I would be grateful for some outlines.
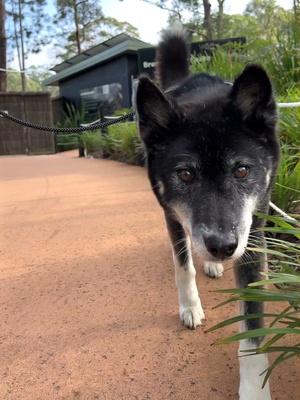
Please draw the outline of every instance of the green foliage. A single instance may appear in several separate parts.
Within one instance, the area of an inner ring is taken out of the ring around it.
[[[57,151],[60,152],[78,149],[81,144],[81,140],[79,134],[69,133],[67,134],[58,134],[56,135],[56,139]]]
[[[300,110],[299,106],[294,108],[280,108],[279,138],[281,145],[281,160],[272,194],[272,201],[280,208],[290,213],[298,213],[300,209],[300,137],[299,133],[300,125]],[[300,99],[300,88],[293,84],[286,92],[286,94],[279,97],[278,99],[280,103],[298,102]]]
[[[134,122],[126,122],[120,124],[112,125],[108,127],[108,138],[112,139],[111,143],[115,146],[113,150],[117,159],[126,162],[130,164],[137,164],[138,162],[139,137],[138,137],[136,125]]]
[[[85,108],[83,103],[80,107],[78,107],[71,103],[66,103],[66,107],[67,111],[64,113],[65,119],[63,123],[57,123],[57,127],[70,128],[78,127],[84,121],[85,113]],[[76,149],[82,144],[81,140],[78,134],[70,133],[66,134],[57,134],[58,151],[65,151],[69,150]]]
[[[277,5],[276,0],[251,0],[247,5],[244,13],[245,19],[251,18],[252,22],[252,32],[250,31],[247,32],[247,37],[258,38],[258,37],[270,43],[274,41],[277,32],[284,29],[286,24],[286,18],[287,12],[281,7]],[[293,13],[288,12],[289,16]]]
[[[135,122],[125,122],[109,126],[107,129],[107,133],[89,132],[82,135],[83,141],[88,154],[90,153],[135,165],[143,165],[143,152],[141,142],[137,132],[137,128]]]
[[[116,110],[113,115],[116,116],[123,116],[130,113],[132,110],[129,108],[122,108],[124,109]]]
[[[203,72],[218,75],[224,78],[229,80],[233,80],[236,75],[244,68],[245,64],[245,50],[241,44],[237,43],[228,43],[222,46],[216,46],[216,47],[211,55],[202,55],[198,56],[194,54],[192,55],[190,60],[191,64],[191,72],[194,74],[199,72]]]
[[[294,108],[280,108],[279,137],[282,143],[285,143],[295,147],[300,148],[300,137],[299,133],[300,121],[300,107],[296,107]],[[278,103],[285,103],[300,102],[300,88],[297,84],[292,84],[285,92],[284,94],[278,97]]]
[[[83,102],[80,107],[76,107],[73,103],[66,103],[66,107],[67,111],[64,113],[65,119],[63,123],[64,124],[57,124],[66,128],[78,127],[84,120],[85,116],[85,107]]]
[[[46,13],[45,8],[47,4],[47,0],[7,0],[5,3],[7,19],[6,20],[6,26],[8,49],[8,53],[11,59],[14,59],[17,53],[19,60],[19,65],[21,70],[25,70],[25,60],[29,54],[36,54],[40,52],[45,45],[49,43],[51,39],[51,35],[49,35],[50,24],[49,17]]]
[[[64,51],[64,59],[67,59],[76,54],[80,54],[83,49],[83,43],[87,35],[87,27],[103,16],[102,10],[100,6],[99,2],[90,1],[90,0],[85,1],[75,0],[56,0],[57,12],[56,17],[54,21],[57,27],[58,45],[59,47],[63,47],[62,51]]]
[[[12,70],[7,72],[7,91],[21,91],[22,89],[21,77],[20,73],[16,73],[16,72]],[[27,76],[26,79],[26,85],[27,91],[41,91],[42,89],[41,85],[37,82],[35,80],[31,79]]]
[[[300,26],[294,22],[291,15],[289,15],[289,21],[287,21],[285,31],[276,30],[276,39],[275,43],[271,43],[263,49],[261,54],[264,65],[272,78],[273,84],[277,93],[281,94],[290,89],[292,85],[299,85],[300,81]]]
[[[59,94],[59,87],[55,86],[50,86],[44,87],[42,84],[44,80],[54,75],[54,72],[49,71],[48,67],[44,66],[37,66],[31,65],[27,70],[26,75],[29,79],[39,84],[40,90],[46,91],[50,92],[52,96],[58,96]]]
[[[217,307],[236,301],[267,302],[278,302],[282,303],[282,312],[278,313],[243,315],[224,321],[209,329],[207,332],[222,328],[228,325],[248,319],[261,318],[273,318],[267,328],[255,329],[235,335],[232,337],[221,340],[215,344],[228,343],[247,338],[252,338],[270,335],[270,339],[258,349],[251,350],[251,353],[259,354],[264,353],[274,353],[278,355],[274,362],[270,365],[265,376],[264,385],[275,367],[282,362],[292,357],[300,356],[300,344],[299,340],[300,328],[299,308],[300,302],[300,250],[299,241],[300,237],[299,218],[293,224],[282,217],[270,217],[262,214],[261,218],[266,218],[275,223],[275,227],[271,228],[261,228],[262,230],[279,234],[291,235],[288,240],[277,239],[273,237],[267,238],[268,249],[258,248],[256,243],[252,243],[252,246],[246,249],[249,251],[259,251],[264,253],[268,256],[273,272],[261,274],[269,279],[267,280],[263,279],[259,282],[253,283],[244,289],[238,289],[218,290],[219,293],[228,293],[232,295],[229,298]],[[284,338],[288,333],[294,342],[294,345],[289,346],[284,345]],[[275,285],[277,289],[265,289],[260,287],[266,284],[271,285]],[[287,308],[285,304],[287,302],[291,303]],[[281,327],[277,327],[280,323]]]
[[[272,201],[280,208],[290,213],[294,213],[299,212],[300,208],[300,152],[299,148],[283,145],[281,149],[281,160],[275,183],[272,193]]]
[[[39,67],[31,66],[26,72],[26,91],[50,91],[52,95],[58,95],[58,87],[48,87],[46,88],[42,86],[43,80],[53,75],[47,68],[43,67]],[[22,89],[21,77],[20,73],[10,68],[7,73],[7,91],[21,91]]]
[[[94,152],[102,151],[104,144],[104,136],[102,135],[100,130],[98,131],[91,131],[81,134],[81,138],[85,149],[88,155]]]
[[[285,96],[293,86],[300,84],[300,58],[299,54],[300,42],[291,45],[291,42],[282,41],[275,44],[271,44],[261,40],[254,40],[245,44],[233,43],[229,43],[215,48],[212,55],[191,56],[191,73],[205,72],[219,75],[228,79],[233,79],[244,67],[248,63],[258,63],[264,66],[271,77],[276,93],[279,95]]]
[[[83,1],[79,0],[57,0],[57,13],[55,21],[57,32],[57,39],[56,48],[58,52],[58,56],[65,60],[82,52],[87,49],[100,43],[104,40],[108,39],[122,32],[125,32],[130,35],[135,37],[139,37],[137,29],[127,22],[121,22],[111,17],[104,16],[99,2],[88,0]]]

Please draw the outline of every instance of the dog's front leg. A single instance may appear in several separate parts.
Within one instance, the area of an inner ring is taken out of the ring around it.
[[[170,216],[166,214],[166,220],[169,234],[172,244],[173,257],[175,268],[175,276],[176,284],[178,289],[180,318],[183,324],[189,328],[194,329],[202,323],[202,321],[205,317],[199,296],[196,284],[196,271],[192,259],[190,239],[185,233],[182,225]]]
[[[241,340],[239,346],[240,380],[239,395],[241,400],[271,400],[269,382],[262,388],[265,374],[261,375],[268,367],[268,358],[267,354],[263,354],[255,355],[244,351],[258,348],[264,337],[251,339]],[[247,265],[235,266],[235,271],[237,286],[243,288],[247,287],[249,283],[261,280],[260,273],[266,263],[263,257],[260,253],[250,253],[242,258],[244,263],[247,256]],[[263,313],[264,308],[263,303],[255,302],[240,302],[240,313],[243,315],[259,313]],[[241,332],[263,327],[264,323],[263,318],[257,318],[244,321],[239,325]]]

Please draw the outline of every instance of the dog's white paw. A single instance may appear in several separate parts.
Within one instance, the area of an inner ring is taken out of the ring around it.
[[[207,276],[214,278],[220,278],[223,276],[224,270],[223,266],[221,263],[217,263],[208,261],[205,261],[204,264],[204,271]]]
[[[201,325],[203,320],[205,320],[205,315],[201,305],[200,299],[198,299],[197,305],[189,307],[184,307],[180,306],[180,318],[182,322],[182,324],[186,326],[191,329],[195,329],[197,326]]]

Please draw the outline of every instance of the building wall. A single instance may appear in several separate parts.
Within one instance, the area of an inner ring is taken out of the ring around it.
[[[113,83],[119,83],[122,85],[123,103],[123,107],[131,107],[131,75],[137,75],[138,66],[137,63],[137,55],[126,54],[110,61],[102,64],[69,79],[60,82],[60,96],[69,101],[75,103],[80,103],[80,91],[86,89]]]

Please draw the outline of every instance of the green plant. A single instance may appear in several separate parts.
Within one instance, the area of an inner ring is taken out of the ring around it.
[[[67,111],[64,113],[65,119],[64,123],[62,125],[65,127],[77,127],[84,121],[85,115],[85,107],[83,102],[80,107],[76,107],[73,103],[66,103],[66,107]]]
[[[141,150],[140,140],[135,122],[126,122],[120,124],[112,125],[108,127],[108,134],[106,139],[107,143],[107,150],[111,155],[112,157],[121,161],[130,163],[131,164],[140,164],[140,148]]]
[[[120,123],[107,127],[107,133],[93,132],[88,132],[82,135],[82,139],[85,145],[87,153],[98,152],[103,157],[108,158],[108,157],[122,162],[126,162],[130,164],[139,165],[143,165],[143,148],[137,130],[135,122],[123,122],[125,123]]]
[[[83,103],[80,108],[75,107],[75,105],[71,103],[66,103],[66,107],[67,111],[63,113],[65,117],[64,122],[55,124],[57,127],[66,128],[71,128],[78,127],[84,120],[85,112],[85,108]],[[66,134],[57,134],[57,147],[58,151],[66,151],[70,150],[77,149],[81,143],[78,134],[70,133]]]
[[[190,61],[191,63],[191,72],[194,74],[199,72],[203,72],[218,75],[223,77],[229,80],[233,80],[235,76],[241,72],[245,65],[245,58],[246,58],[244,45],[237,43],[228,43],[221,46],[216,46],[211,55],[207,54],[199,55],[191,55]]]
[[[275,217],[263,215],[257,215],[274,223],[274,227],[259,228],[272,234],[291,235],[293,240],[276,239],[274,236],[266,238],[268,246],[267,249],[258,247],[253,241],[247,249],[249,251],[257,251],[265,253],[271,266],[271,272],[261,274],[268,279],[263,279],[259,282],[253,283],[244,289],[229,289],[215,291],[219,293],[227,293],[232,294],[228,299],[217,307],[236,301],[263,302],[281,302],[283,308],[280,313],[270,313],[243,315],[232,318],[222,322],[207,330],[207,332],[222,328],[228,325],[248,319],[261,318],[273,318],[268,327],[250,330],[219,341],[215,344],[224,344],[244,339],[255,338],[267,335],[272,336],[260,348],[251,350],[251,353],[259,354],[264,353],[273,353],[277,354],[277,358],[269,367],[264,379],[264,385],[275,367],[280,363],[292,357],[300,356],[300,344],[299,340],[300,330],[299,305],[300,305],[300,252],[299,241],[300,237],[299,218],[293,223],[281,217]],[[295,344],[291,346],[286,346],[282,341],[288,333],[294,338]],[[266,289],[261,287],[266,284],[277,286],[273,289]],[[289,302],[288,308],[284,303]]]
[[[80,144],[80,137],[78,134],[74,133],[69,133],[67,134],[58,134],[56,135],[57,149],[58,152],[67,151],[75,149],[79,149],[78,148]]]
[[[291,19],[286,25],[286,28],[284,32],[278,30],[276,37],[276,42],[269,45],[265,50],[264,65],[271,76],[275,88],[278,93],[282,93],[286,90],[293,84],[300,84],[300,29],[298,23]]]
[[[94,153],[92,152],[102,151],[103,143],[103,137],[101,133],[101,131],[89,131],[82,134],[81,135],[81,139],[84,145],[84,147],[87,153]]]
[[[272,201],[280,208],[290,213],[296,213],[300,211],[300,152],[299,148],[293,147],[286,145],[282,145],[281,154],[281,160],[276,179],[272,192]]]
[[[280,115],[279,128],[279,137],[282,143],[297,147],[299,150],[300,144],[300,137],[299,133],[300,125],[300,107],[295,107],[291,108],[279,108]],[[277,99],[279,103],[285,103],[300,102],[300,87],[295,84],[293,84]]]
[[[116,116],[123,116],[130,113],[133,110],[129,108],[122,108],[124,109],[116,110],[114,111],[113,115]]]
[[[287,26],[284,33],[278,31],[275,43],[260,39],[250,40],[246,44],[236,43],[229,43],[222,45],[216,46],[211,55],[191,55],[191,73],[204,72],[219,75],[226,79],[233,79],[244,67],[248,63],[259,63],[265,67],[271,78],[276,91],[280,95],[286,93],[293,84],[299,86],[300,78],[300,61],[299,52],[300,48],[299,31],[299,26],[291,21]]]

